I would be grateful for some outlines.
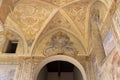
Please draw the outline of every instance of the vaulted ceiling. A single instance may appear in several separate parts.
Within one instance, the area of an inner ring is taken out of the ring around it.
[[[97,23],[98,24],[103,22],[107,14],[107,12],[109,9],[110,8],[106,7],[104,3],[108,3],[110,6],[110,3],[106,2],[109,0],[100,0],[102,1],[94,0],[3,0],[2,3],[2,4],[0,8],[0,19],[4,24],[7,30],[8,29],[9,29],[20,35],[24,40],[22,41],[26,41],[26,43],[34,48],[37,43],[38,45],[40,38],[43,38],[43,36],[49,37],[47,36],[50,35],[50,36],[58,31],[60,32],[62,31],[70,37],[73,42],[80,42],[80,45],[76,47],[82,47],[78,51],[83,49],[82,53],[87,54],[89,53],[90,42],[91,40],[90,38],[92,34],[90,34],[91,30],[91,29],[96,30],[96,28],[91,28],[91,26],[97,26],[93,23]],[[72,39],[75,37],[77,39]],[[70,36],[74,36],[73,38]],[[44,39],[48,39],[50,38],[46,38]],[[43,43],[45,44],[44,40]],[[5,6],[8,5],[10,6]]]

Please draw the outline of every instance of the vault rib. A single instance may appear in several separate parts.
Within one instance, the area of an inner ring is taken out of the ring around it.
[[[66,4],[60,7],[61,8],[63,8],[70,5],[80,1],[81,0],[75,0],[77,1],[73,1]]]
[[[35,44],[36,44],[39,37],[44,29],[46,28],[50,21],[51,21],[58,11],[58,9],[55,9],[50,15],[44,23],[40,30],[36,36],[31,48],[30,54],[32,54],[33,48],[34,50]]]
[[[80,30],[79,32],[75,24],[71,19],[66,13],[63,9],[58,10],[60,11],[61,15],[62,15],[67,19],[65,20],[69,20],[68,21],[71,25],[72,26],[75,28],[76,32],[80,35],[79,38],[81,42],[81,43],[84,47],[86,52],[88,52],[86,50],[86,46],[88,44],[84,43],[85,45],[83,45],[83,42],[84,40],[80,32]]]

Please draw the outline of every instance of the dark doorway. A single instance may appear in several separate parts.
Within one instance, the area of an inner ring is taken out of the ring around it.
[[[53,61],[55,62],[48,63],[47,66],[47,71],[50,72],[54,72],[58,73],[59,78],[61,75],[61,73],[66,72],[73,72],[74,67],[75,66],[70,63],[62,61]]]
[[[81,73],[74,65],[68,62],[62,61],[53,61],[55,62],[51,62],[49,63],[45,66],[43,68],[40,72],[37,80],[83,80]]]

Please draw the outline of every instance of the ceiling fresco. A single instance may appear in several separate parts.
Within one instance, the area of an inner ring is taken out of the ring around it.
[[[106,9],[103,8],[106,7],[98,2],[94,5],[94,0],[91,1],[87,0],[46,0],[16,0],[11,4],[15,4],[11,7],[12,8],[11,10],[6,18],[5,22],[4,23],[6,29],[11,30],[15,32],[20,35],[20,36],[24,42],[22,43],[26,43],[30,52],[34,52],[34,49],[38,47],[35,46],[39,43],[41,45],[42,42],[39,42],[44,36],[52,35],[51,33],[55,31],[64,31],[70,34],[71,34],[79,40],[79,44],[81,44],[77,47],[82,47],[83,51],[79,53],[89,54],[89,52],[92,48],[93,46],[93,44],[91,48],[90,46],[92,43],[90,37],[91,37],[90,30],[91,25],[88,25],[97,21],[98,22],[96,19],[99,17],[100,23],[104,18],[106,13],[105,12]],[[90,22],[91,18],[92,19],[94,18],[93,22]],[[72,37],[70,37],[70,42],[72,39]],[[72,42],[78,42],[76,40]],[[51,40],[49,37],[48,41]],[[93,13],[94,13],[94,15],[90,15]],[[96,8],[91,8],[91,7],[95,7]],[[91,26],[95,26],[97,25],[93,25]],[[96,27],[95,29],[93,31],[95,31]],[[100,12],[103,11],[102,13]],[[12,7],[14,7],[13,9]],[[94,33],[96,32],[92,32]],[[98,33],[99,35],[99,32]]]

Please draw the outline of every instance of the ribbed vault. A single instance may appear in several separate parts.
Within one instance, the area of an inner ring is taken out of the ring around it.
[[[104,21],[104,17],[105,19],[107,9],[105,7],[104,3],[97,1],[92,0],[92,1],[87,0],[81,1],[83,0],[52,0],[54,1],[46,0],[21,0],[17,1],[17,0],[14,3],[14,7],[9,14],[6,19],[5,22],[6,29],[11,29],[14,31],[18,32],[21,37],[22,37],[26,47],[29,47],[27,48],[30,54],[33,54],[35,48],[38,43],[39,39],[46,35],[48,33],[53,32],[57,30],[64,30],[72,35],[78,39],[81,45],[77,46],[83,48],[85,52],[81,52],[79,53],[84,53],[87,55],[89,55],[91,50],[92,50],[94,45],[92,46],[90,45],[94,43],[91,42],[92,33],[91,35],[91,29],[93,26],[90,21],[92,21],[93,20],[89,20],[94,16],[98,15],[100,21],[97,21],[98,23]],[[99,32],[98,30],[98,33],[100,36]],[[74,40],[73,42],[75,42]],[[97,14],[94,14],[95,13]],[[92,13],[92,16],[91,15]]]

